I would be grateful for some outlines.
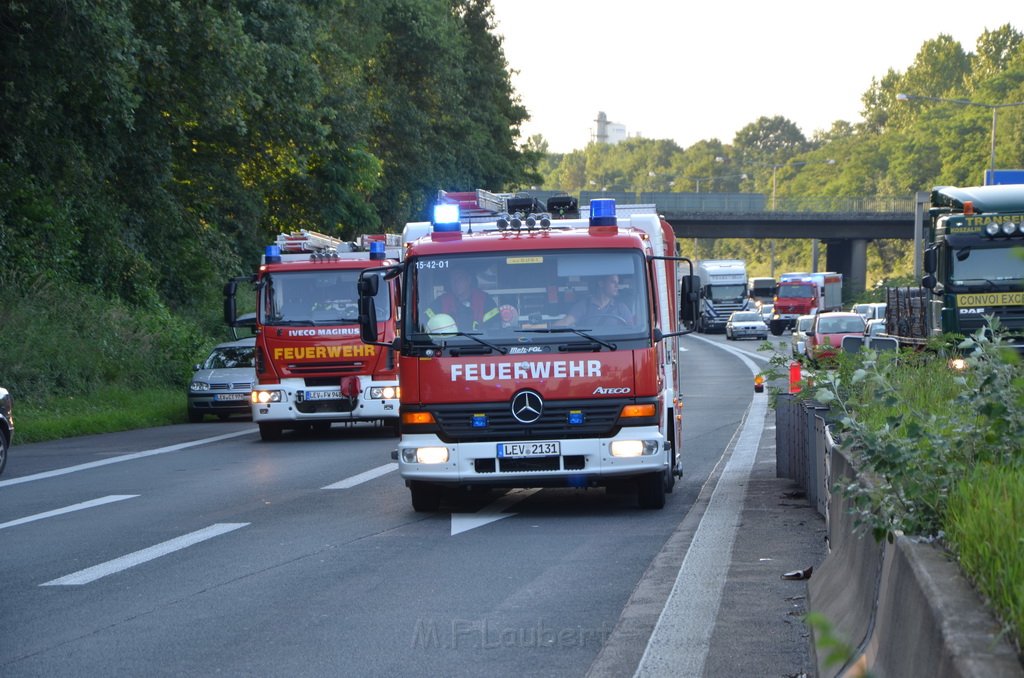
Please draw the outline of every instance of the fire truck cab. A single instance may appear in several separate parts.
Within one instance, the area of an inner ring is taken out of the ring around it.
[[[694,323],[700,287],[689,260],[675,256],[674,231],[648,205],[616,210],[615,201],[594,201],[581,211],[570,196],[551,198],[546,208],[532,198],[479,191],[465,194],[441,193],[434,221],[409,223],[404,230],[405,260],[391,267],[364,270],[360,283],[360,325],[364,342],[393,348],[399,355],[401,388],[401,438],[395,455],[417,511],[437,511],[446,488],[635,486],[641,507],[660,509],[681,470],[680,402],[677,337],[690,331],[679,322]],[[375,313],[382,280],[400,278],[402,319],[394,341],[381,338]],[[689,263],[688,275],[676,276],[679,261]]]
[[[230,281],[225,288],[225,321],[233,326],[243,321],[236,315],[236,292],[239,281],[251,282],[255,288],[257,303],[255,318],[256,345],[255,360],[257,382],[251,394],[251,412],[264,440],[278,440],[285,429],[305,429],[323,433],[334,423],[376,422],[397,432],[398,422],[398,366],[393,349],[365,344],[360,340],[357,282],[365,268],[397,263],[402,255],[397,236],[363,236],[362,242],[346,242],[318,233],[304,230],[279,236],[275,244],[268,246],[256,276]],[[378,334],[393,340],[397,321],[397,289],[394,283],[384,284],[385,293],[376,298]]]

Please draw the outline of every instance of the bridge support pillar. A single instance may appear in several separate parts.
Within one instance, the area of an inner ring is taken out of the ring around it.
[[[826,260],[827,270],[842,273],[844,277],[843,292],[844,301],[860,295],[866,290],[866,271],[867,267],[866,254],[868,239],[855,239],[853,240],[829,241],[827,249]]]

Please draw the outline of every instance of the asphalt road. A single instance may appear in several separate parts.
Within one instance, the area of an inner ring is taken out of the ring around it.
[[[520,490],[470,496],[434,515],[415,514],[389,455],[396,441],[371,428],[333,428],[327,436],[286,435],[281,442],[263,443],[250,421],[190,424],[13,447],[0,487],[0,674],[7,676],[182,675],[534,676],[744,674],[743,641],[765,654],[753,666],[794,666],[797,675],[807,656],[798,631],[766,647],[756,629],[782,620],[756,620],[750,639],[723,637],[722,617],[745,607],[729,564],[746,540],[759,549],[766,535],[744,535],[740,518],[752,474],[769,462],[771,426],[762,395],[753,396],[752,371],[766,365],[760,342],[726,342],[722,336],[686,337],[680,357],[684,374],[684,473],[662,511],[640,511],[633,495],[569,489]],[[718,583],[707,584],[701,570],[717,570]],[[675,637],[696,633],[690,646],[678,646]],[[692,595],[718,586],[721,596]]]

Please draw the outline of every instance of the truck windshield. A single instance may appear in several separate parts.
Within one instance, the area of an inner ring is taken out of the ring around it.
[[[262,323],[266,325],[355,325],[358,321],[358,302],[357,281],[360,269],[323,269],[321,270],[277,272],[266,275],[259,290],[259,305]],[[385,293],[376,296],[378,322],[391,318],[390,297]],[[386,290],[387,284],[382,282],[380,287]]]
[[[779,287],[778,296],[781,298],[813,298],[814,294],[814,287],[811,285],[785,285]]]
[[[1018,280],[1024,279],[1024,246],[1017,245],[1013,247],[991,248],[965,247],[954,251],[950,281],[954,285],[968,285],[980,282]]]
[[[580,331],[599,342],[608,339],[650,338],[650,308],[643,256],[639,252],[610,250],[538,251],[483,253],[421,257],[409,263],[408,290],[411,311],[403,321],[409,340],[458,345],[473,343],[466,333],[495,345],[524,344],[567,340],[565,332]],[[555,329],[559,332],[532,332]]]
[[[747,294],[746,286],[742,284],[734,285],[709,285],[709,295],[712,300],[717,301],[728,301],[745,298]]]

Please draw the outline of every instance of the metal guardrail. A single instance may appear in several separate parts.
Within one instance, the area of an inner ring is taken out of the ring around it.
[[[817,212],[866,213],[913,213],[915,208],[915,196],[812,197],[778,196],[775,201],[775,210],[771,209],[770,196],[762,193],[696,193],[597,191],[582,191],[579,198],[582,205],[596,198],[614,198],[619,204],[655,204],[661,212]]]

